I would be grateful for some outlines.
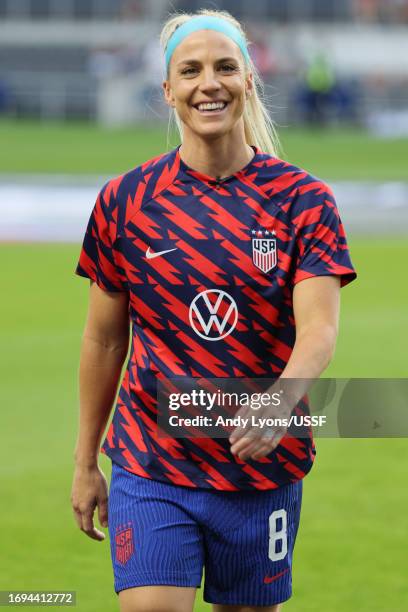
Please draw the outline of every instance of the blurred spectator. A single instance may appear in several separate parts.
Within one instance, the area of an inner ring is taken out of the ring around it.
[[[145,11],[146,2],[143,0],[122,0],[122,5],[120,11],[120,15],[123,20],[129,19],[133,19],[133,20],[144,17]]]
[[[277,72],[277,61],[273,50],[261,34],[248,32],[248,37],[251,42],[249,48],[250,55],[258,72],[263,80],[267,80]]]
[[[384,7],[388,14],[388,21],[394,23],[408,23],[408,0],[390,0],[386,3],[383,3]]]
[[[309,124],[321,126],[328,123],[350,121],[357,121],[356,110],[357,84],[346,80],[338,81],[327,57],[322,53],[318,53],[308,65],[302,77],[302,81],[295,94],[296,103],[300,111],[301,119]]]
[[[11,93],[8,85],[5,79],[0,76],[0,115],[6,114],[10,110],[11,104]]]
[[[331,101],[331,97],[335,84],[335,79],[334,72],[327,58],[323,53],[318,53],[310,63],[306,71],[305,78],[305,92],[306,114],[309,123],[318,124],[322,124],[326,123],[328,116],[328,112]]]
[[[366,22],[375,22],[378,20],[379,4],[380,4],[379,0],[354,0],[354,12],[357,19]]]
[[[353,7],[355,17],[359,20],[370,23],[381,23],[388,24],[408,23],[408,0],[354,0]]]

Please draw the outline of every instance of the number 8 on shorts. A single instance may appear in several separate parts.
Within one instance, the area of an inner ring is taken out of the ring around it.
[[[282,508],[271,513],[269,517],[269,558],[273,561],[278,561],[283,559],[287,553],[287,514],[286,510]],[[277,545],[281,541],[281,546]]]

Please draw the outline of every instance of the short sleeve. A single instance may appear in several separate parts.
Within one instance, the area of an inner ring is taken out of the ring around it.
[[[354,280],[357,275],[350,258],[345,232],[343,227],[332,191],[328,186],[322,183],[317,193],[309,192],[300,197],[305,199],[302,209],[294,221],[297,227],[297,247],[298,255],[294,277],[294,284],[305,279],[318,276],[338,276],[341,280],[342,287]]]
[[[104,198],[104,189],[102,189],[97,198],[89,220],[75,273],[80,276],[88,278],[94,281],[104,290],[114,292],[127,290],[126,278],[123,271],[117,265],[118,254],[115,250],[115,246],[117,231],[115,217],[112,208],[107,207]]]

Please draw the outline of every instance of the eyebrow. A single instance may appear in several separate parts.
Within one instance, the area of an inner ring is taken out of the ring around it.
[[[201,64],[201,61],[196,59],[188,59],[186,60],[181,60],[176,64],[178,65]],[[238,59],[231,57],[222,57],[224,58],[217,59],[215,63],[230,62],[238,63]]]

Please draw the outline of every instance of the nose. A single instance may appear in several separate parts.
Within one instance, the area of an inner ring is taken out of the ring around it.
[[[200,87],[201,91],[205,92],[206,91],[216,91],[220,89],[221,85],[218,79],[217,80],[217,75],[214,69],[210,67],[203,69],[201,74],[201,78]]]

